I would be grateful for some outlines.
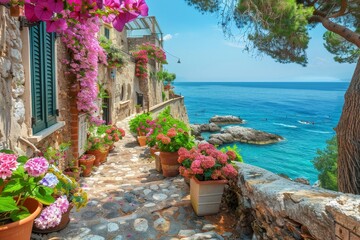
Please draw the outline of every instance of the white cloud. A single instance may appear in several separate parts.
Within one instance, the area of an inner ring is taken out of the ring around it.
[[[170,34],[166,34],[163,38],[164,41],[167,41],[172,39],[173,37],[174,36]]]
[[[168,41],[174,38],[177,38],[179,35],[179,33],[174,33],[176,34],[171,35],[173,34],[165,34],[167,35],[163,36],[163,40],[166,41]]]
[[[245,47],[245,45],[234,42],[226,41],[224,41],[224,44],[227,46],[234,48],[244,49]]]

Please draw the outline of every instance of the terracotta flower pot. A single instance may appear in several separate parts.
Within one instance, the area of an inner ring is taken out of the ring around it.
[[[137,139],[140,146],[146,146],[146,136],[138,136]]]
[[[159,152],[160,151],[157,146],[156,144],[155,146],[154,146],[150,148],[150,152],[151,156],[155,158],[155,152]]]
[[[178,157],[179,157],[177,152],[160,152],[160,157],[162,172],[163,172],[163,176],[168,177],[174,177],[178,175],[179,174],[179,170],[180,164],[178,161]]]
[[[18,17],[24,15],[24,10],[22,6],[16,5],[14,6],[10,6],[10,16],[14,17]]]
[[[220,205],[225,184],[227,184],[227,180],[220,180],[200,181],[194,177],[190,181],[190,197],[193,208],[197,216],[203,216],[208,215],[215,214],[219,212]]]
[[[95,156],[95,159],[94,166],[98,166],[102,163],[106,161],[106,158],[108,154],[108,148],[103,148],[105,149],[89,150],[85,152],[88,154],[90,154]]]
[[[40,229],[35,226],[34,225],[32,231],[35,233],[50,233],[59,231],[65,228],[66,228],[70,221],[70,212],[73,206],[71,203],[68,208],[67,212],[63,213],[61,219],[60,223],[57,226],[45,229]]]
[[[40,213],[42,208],[42,204],[36,200],[31,198],[29,198],[24,202],[24,206],[28,209],[31,214],[31,215],[19,221],[3,225],[0,226],[0,239],[29,240],[30,238],[34,220]]]
[[[95,160],[95,155],[85,154],[86,156],[83,155],[83,157],[79,159],[79,163],[82,168],[82,176],[87,177],[91,175],[92,168],[94,164]]]

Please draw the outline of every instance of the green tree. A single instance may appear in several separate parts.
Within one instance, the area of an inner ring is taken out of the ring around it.
[[[338,190],[337,171],[338,148],[337,144],[336,135],[333,138],[327,141],[327,145],[325,149],[317,151],[317,156],[312,161],[315,167],[319,172],[318,176],[320,181],[320,186],[324,188],[336,191]]]
[[[193,6],[202,12],[214,12],[218,14],[223,31],[227,37],[240,36],[246,46],[245,50],[268,55],[281,63],[288,63],[293,62],[306,66],[307,62],[306,50],[310,41],[309,30],[320,23],[327,31],[323,36],[325,48],[334,55],[334,60],[340,62],[358,63],[345,96],[345,102],[340,120],[336,128],[338,147],[338,182],[340,191],[348,193],[360,194],[360,123],[358,119],[360,113],[360,0],[222,0],[185,0],[188,4]],[[239,31],[238,35],[234,33],[234,25]]]

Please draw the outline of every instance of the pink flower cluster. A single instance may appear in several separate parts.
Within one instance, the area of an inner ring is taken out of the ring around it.
[[[97,39],[96,38],[97,33],[99,30],[99,19],[95,18],[92,18],[83,23],[78,23],[70,25],[67,30],[65,30],[61,38],[62,42],[66,44],[67,48],[71,51],[73,57],[69,60],[62,61],[68,66],[69,70],[68,75],[70,73],[76,77],[77,81],[80,86],[80,90],[77,95],[77,106],[78,110],[88,113],[91,116],[90,121],[95,124],[103,123],[98,115],[99,110],[97,102],[98,96],[97,78],[98,72],[98,63],[99,59],[106,62],[106,56]]]
[[[25,5],[25,15],[29,22],[46,21],[47,25],[47,32],[60,31],[67,29],[69,20],[81,22],[86,21],[90,18],[95,17],[103,17],[103,20],[108,23],[112,23],[115,29],[122,31],[126,23],[135,19],[139,16],[148,16],[148,7],[145,0],[89,0],[85,1],[81,0],[20,0],[18,1],[2,0],[0,2],[4,4],[10,3],[13,5]]]
[[[34,223],[37,228],[42,229],[46,229],[58,226],[59,225],[61,221],[62,215],[64,213],[68,210],[69,206],[69,202],[65,194],[64,196],[59,197],[56,201],[47,207],[43,209],[39,217],[35,219]]]
[[[27,161],[24,166],[24,168],[29,175],[33,177],[37,177],[46,173],[48,169],[49,165],[48,161],[45,158],[41,157],[35,157],[37,158],[32,158]]]
[[[13,171],[16,170],[19,164],[17,161],[17,156],[13,154],[0,153],[0,178],[5,179],[9,177],[11,177]]]
[[[178,152],[179,155],[178,162],[183,165],[179,168],[181,175],[189,178],[193,176],[197,177],[200,180],[206,181],[207,180],[215,180],[223,178],[232,179],[236,178],[237,174],[236,170],[231,163],[232,160],[235,160],[236,156],[233,152],[228,153],[224,153],[216,149],[213,145],[206,143],[200,144],[190,150],[184,148],[180,148]]]
[[[154,45],[154,44],[149,43],[145,43],[139,46],[139,50],[133,53],[133,55],[135,58],[136,64],[135,71],[135,75],[139,78],[143,80],[147,79],[148,77],[147,62],[148,64],[149,59],[152,59],[162,64],[166,64],[166,56],[165,52],[161,48]]]

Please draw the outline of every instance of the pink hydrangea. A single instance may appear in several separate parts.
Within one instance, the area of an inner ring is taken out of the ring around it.
[[[19,164],[16,160],[17,160],[17,156],[13,154],[0,153],[0,178],[5,179],[9,177],[11,177],[13,171],[16,170]]]
[[[228,155],[229,159],[233,161],[234,160],[237,158],[236,153],[233,151],[230,150],[225,153]]]
[[[234,167],[230,164],[228,164],[224,166],[221,170],[222,173],[225,177],[230,178],[235,178],[238,174],[238,173]]]
[[[161,140],[162,143],[165,144],[169,144],[171,141],[172,140],[168,137],[164,136]]]
[[[210,156],[207,156],[203,157],[203,158],[201,162],[201,166],[206,169],[212,168],[215,164],[216,163],[214,158]]]
[[[222,152],[218,153],[217,157],[218,161],[222,164],[226,164],[228,160],[229,156],[224,153],[220,153]]]
[[[169,131],[167,132],[167,136],[171,138],[175,137],[177,134],[176,130],[173,128],[169,129]]]
[[[24,168],[30,176],[37,177],[47,172],[49,166],[48,162],[45,158],[41,157],[35,157],[37,158],[32,158],[27,161],[24,166]]]
[[[221,170],[214,170],[211,176],[211,179],[215,180],[220,179],[218,178],[222,176]]]
[[[60,197],[54,202],[61,211],[63,213],[64,213],[68,210],[69,206],[69,202],[66,195],[64,195]]]

